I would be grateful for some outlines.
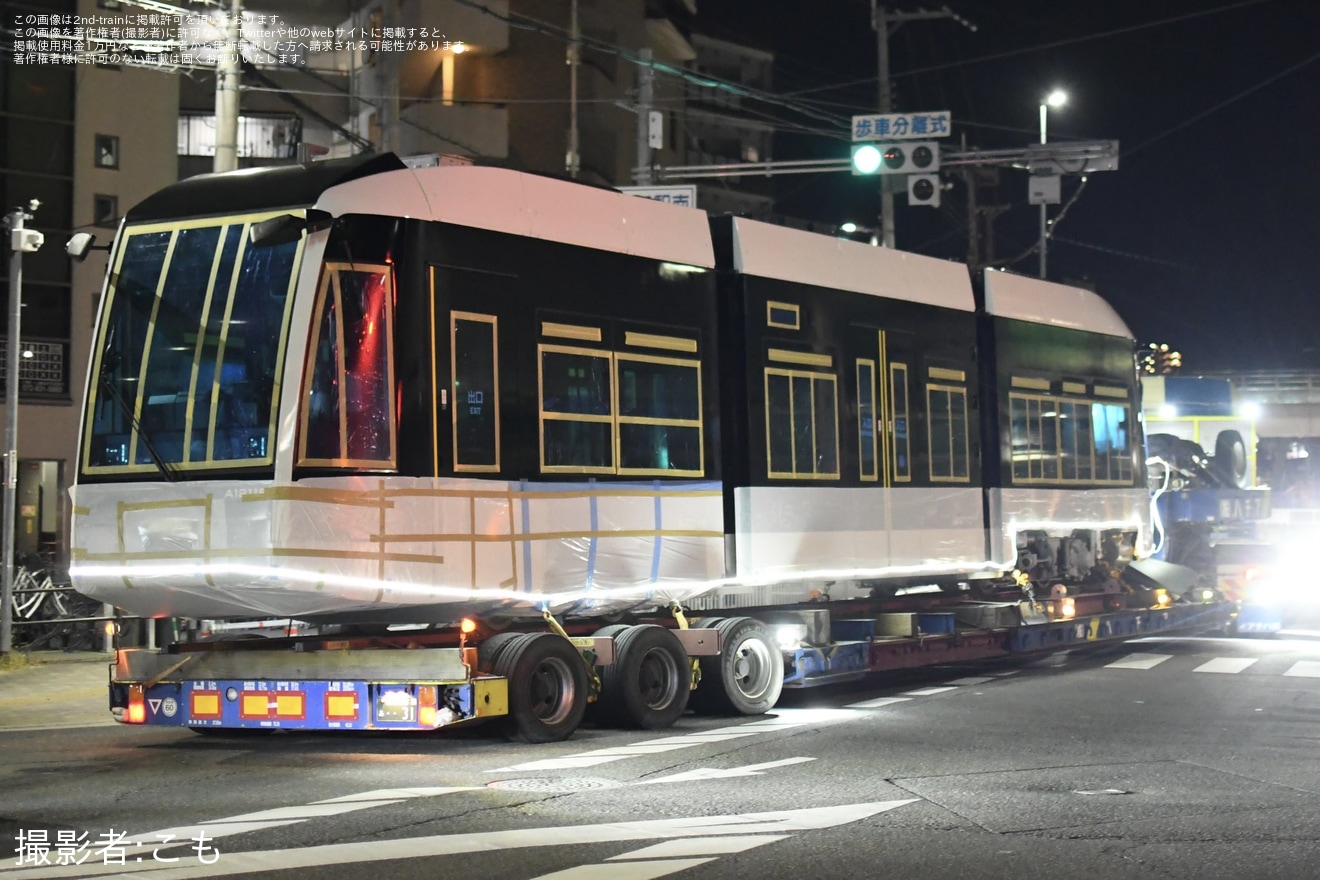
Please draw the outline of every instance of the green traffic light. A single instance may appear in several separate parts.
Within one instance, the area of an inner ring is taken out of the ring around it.
[[[879,148],[873,144],[853,145],[852,152],[852,166],[854,174],[870,175],[878,172],[882,161],[882,154]]]

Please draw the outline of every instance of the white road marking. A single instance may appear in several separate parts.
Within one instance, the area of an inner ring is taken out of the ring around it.
[[[261,872],[308,870],[326,866],[420,858],[439,859],[465,854],[528,848],[551,847],[676,838],[769,835],[829,828],[852,823],[915,802],[917,798],[807,809],[574,826],[531,828],[372,841],[277,850],[223,853],[210,865],[183,860],[178,863],[130,862],[123,865],[85,862],[82,866],[56,866],[0,870],[0,875],[8,880],[54,880],[134,874],[154,880],[187,880]],[[613,877],[626,876],[616,864]]]
[[[1284,674],[1285,676],[1300,677],[1320,678],[1320,661],[1298,661],[1288,670]]]
[[[1244,658],[1222,657],[1213,659],[1195,668],[1193,672],[1233,674],[1239,673],[1257,662],[1258,658]]]
[[[1107,664],[1106,668],[1135,669],[1147,670],[1156,666],[1171,658],[1173,655],[1139,653],[1134,653],[1120,660]]]
[[[813,761],[817,759],[810,757],[795,757],[766,763],[733,768],[700,768],[664,777],[642,780],[634,784],[648,784],[697,781],[709,779],[742,777],[762,775],[768,769]]]
[[[930,696],[951,691],[958,689],[953,686],[942,686],[940,687],[930,687],[904,692],[908,696]]]
[[[277,808],[154,831],[128,835],[126,839],[140,845],[126,848],[126,854],[133,855],[164,847],[166,836],[172,838],[168,846],[180,846],[204,834],[210,840],[276,827],[280,827],[315,818],[338,815],[379,806],[395,804],[411,798],[436,796],[456,792],[475,790],[479,787],[428,787],[376,790],[324,800],[305,805]]]
[[[993,677],[986,676],[984,677],[965,677],[951,681],[949,684],[956,686],[973,686],[986,683],[995,680]]]
[[[910,701],[911,697],[901,696],[892,696],[888,697],[882,697],[855,703],[848,704],[848,708],[859,709],[869,709],[878,708],[896,703]]]
[[[607,861],[617,861],[639,859],[649,859],[723,855],[740,853],[770,843],[786,839],[791,835],[688,838],[667,841],[630,852],[610,857]]]
[[[646,861],[628,862],[626,868],[618,864],[605,863],[580,866],[538,876],[532,880],[619,880],[624,877],[628,880],[650,880],[713,861],[713,858],[697,858],[656,861]]]
[[[628,758],[694,747],[730,739],[812,725],[831,724],[856,719],[860,713],[846,709],[827,709],[777,709],[772,716],[758,721],[685,735],[667,737],[645,741],[628,746],[609,747],[562,757],[522,763],[485,771],[492,773],[579,769]]]

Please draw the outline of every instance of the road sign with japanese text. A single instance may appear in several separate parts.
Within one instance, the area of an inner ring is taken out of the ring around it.
[[[926,139],[950,136],[951,115],[949,111],[934,112],[857,115],[852,117],[852,141],[884,141],[910,139]]]

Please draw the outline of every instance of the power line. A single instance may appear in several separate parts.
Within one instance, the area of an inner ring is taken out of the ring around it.
[[[1320,60],[1320,53],[1317,53],[1214,105],[1171,127],[1130,149],[1123,152],[1123,158],[1128,159],[1134,154],[1159,141],[1195,123],[1306,66]]]
[[[640,67],[646,67],[697,86],[725,91],[735,95],[783,107],[793,112],[842,127],[850,127],[850,118],[835,114],[824,113],[805,103],[797,102],[776,94],[731,82],[705,74],[699,74],[661,62],[646,59],[618,45],[579,35],[575,39],[566,29],[519,13],[502,14],[474,0],[454,0],[459,4],[479,11],[518,29],[538,32],[570,44],[576,43],[589,49],[612,55]]]
[[[904,77],[950,69],[1097,40],[1219,13],[1272,1],[1270,0],[1241,0],[1237,2],[1218,7],[1110,30],[992,54],[958,61],[918,68],[890,75],[892,77]],[[786,97],[876,83],[879,77],[874,76],[855,80],[786,93]]]

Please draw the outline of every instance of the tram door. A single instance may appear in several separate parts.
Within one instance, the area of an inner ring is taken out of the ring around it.
[[[877,483],[885,487],[900,486],[911,481],[913,448],[910,385],[914,352],[905,334],[881,328],[855,326],[853,330],[853,343],[850,348],[854,355],[855,386],[857,390],[858,438],[858,479],[863,483]]]
[[[435,349],[436,427],[436,474],[466,475],[497,474],[503,467],[500,352],[510,327],[500,313],[500,304],[511,302],[516,276],[451,266],[431,266]]]

